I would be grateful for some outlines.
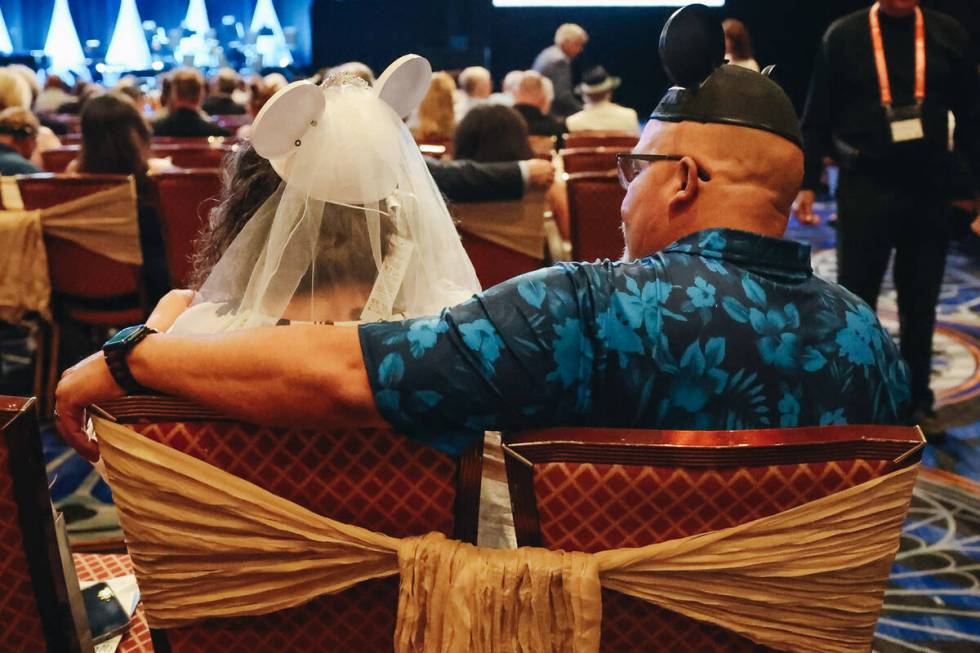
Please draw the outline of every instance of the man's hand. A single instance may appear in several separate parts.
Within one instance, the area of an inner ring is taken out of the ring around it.
[[[547,189],[553,184],[555,176],[555,169],[551,162],[540,159],[530,159],[526,161],[528,167],[530,187],[540,189]]]
[[[801,224],[808,225],[817,225],[820,221],[820,217],[813,212],[813,207],[815,200],[815,191],[803,189],[798,192],[798,194],[792,206],[792,210]]]
[[[103,355],[99,350],[63,373],[55,392],[56,402],[55,412],[57,429],[64,440],[84,457],[93,462],[98,461],[99,455],[97,441],[90,440],[84,428],[85,409],[91,403],[123,396],[125,391],[114,381]]]
[[[178,317],[185,311],[193,300],[195,295],[195,291],[184,289],[176,289],[170,291],[161,298],[147,320],[146,325],[160,332],[166,332]]]

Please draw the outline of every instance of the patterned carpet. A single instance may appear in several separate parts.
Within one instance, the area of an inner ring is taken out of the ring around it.
[[[974,243],[956,244],[951,248],[940,305],[940,321],[934,344],[934,387],[939,405],[938,419],[947,432],[945,438],[927,446],[924,456],[925,469],[920,478],[879,624],[875,649],[879,653],[905,653],[922,652],[953,653],[980,650],[980,437],[980,256]],[[68,520],[74,541],[104,540],[120,535],[111,501],[111,492],[85,461],[66,448],[49,426],[43,434],[53,498]],[[0,329],[0,393],[29,394],[32,376],[28,333],[8,327]],[[826,220],[817,228],[792,224],[788,236],[814,245],[813,264],[819,275],[835,279],[834,232]],[[880,316],[889,329],[896,330],[895,291],[887,279],[880,304]],[[830,216],[832,205],[818,207],[826,218]]]
[[[937,397],[939,424],[945,428],[945,437],[927,445],[923,458],[923,470],[918,481],[877,630],[874,650],[878,653],[956,653],[980,650],[980,450],[980,281],[980,262],[973,238],[951,246],[939,308],[939,322],[934,339],[932,387]],[[828,224],[833,207],[825,204],[818,208],[824,219],[819,227],[790,226],[789,237],[811,243],[813,250],[814,271],[824,278],[836,279],[836,255],[834,249],[834,231]],[[879,301],[879,317],[897,338],[897,297],[889,275]]]

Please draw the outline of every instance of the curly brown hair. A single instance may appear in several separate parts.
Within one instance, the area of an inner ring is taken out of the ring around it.
[[[248,142],[243,142],[234,154],[226,158],[222,171],[222,189],[218,204],[210,212],[208,223],[194,243],[191,275],[188,283],[192,289],[199,290],[210,273],[228,247],[262,204],[277,191],[281,181],[268,160],[260,156]]]

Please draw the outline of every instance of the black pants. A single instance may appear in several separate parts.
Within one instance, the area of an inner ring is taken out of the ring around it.
[[[901,353],[910,367],[912,410],[931,407],[934,398],[929,387],[932,343],[937,302],[941,288],[951,227],[947,204],[940,193],[928,181],[905,174],[867,173],[842,170],[838,188],[838,229],[837,246],[839,283],[875,308],[891,252],[895,252],[893,276],[898,296]]]

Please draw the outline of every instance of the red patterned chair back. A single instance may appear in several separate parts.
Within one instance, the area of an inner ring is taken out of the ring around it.
[[[0,589],[0,653],[22,653],[26,651],[79,651],[79,645],[65,589],[66,581],[57,544],[34,400],[18,397],[0,396]]]
[[[139,266],[122,263],[101,255],[66,239],[45,236],[54,308],[57,313],[70,319],[91,324],[108,325],[130,324],[141,321],[146,315],[143,303],[141,275]],[[132,182],[130,178],[121,175],[83,174],[40,174],[16,177],[16,182],[25,210],[40,209],[49,207]]]
[[[552,429],[507,436],[504,448],[513,505],[518,544],[592,552],[613,548],[642,546],[734,526],[783,511],[865,482],[917,462],[923,445],[922,433],[915,427],[835,426],[757,431],[665,431],[594,429]],[[613,591],[603,590],[602,650],[626,653],[652,650],[733,653],[770,650],[722,628],[697,621]]]
[[[159,217],[166,249],[170,279],[175,287],[186,288],[191,268],[191,257],[193,253],[193,244],[200,231],[205,225],[211,209],[216,204],[222,185],[220,173],[217,169],[192,169],[188,170],[170,170],[152,174],[150,178],[154,184]]]
[[[611,131],[580,131],[578,132],[571,132],[564,135],[564,143],[566,148],[594,147],[621,147],[629,149],[635,146],[639,137],[625,132]]]
[[[55,173],[61,173],[65,171],[70,163],[78,157],[80,149],[80,144],[76,143],[72,144],[66,144],[59,147],[48,149],[41,152],[42,167],[46,172]]]
[[[599,146],[601,147],[582,147],[562,149],[559,153],[562,159],[564,172],[568,173],[591,172],[603,172],[616,169],[617,165],[616,160],[617,154],[629,152],[629,148]]]
[[[152,156],[162,158],[170,158],[173,165],[178,168],[197,169],[217,169],[221,167],[224,157],[238,145],[210,144],[193,145],[185,144],[160,144],[154,143],[152,149]]]
[[[482,464],[482,443],[458,460],[389,431],[377,429],[317,431],[264,427],[232,421],[206,409],[166,397],[130,397],[98,405],[97,410],[150,438],[205,461],[317,513],[345,522],[400,537],[436,531],[475,543]],[[208,652],[220,650],[278,653],[282,651],[391,651],[398,594],[397,577],[366,582],[336,595],[323,597],[298,607],[258,617],[235,619],[212,619],[201,624],[154,633],[157,650]]]
[[[626,192],[621,186],[615,169],[604,172],[588,172],[568,174],[566,180],[569,220],[569,228],[573,260],[589,262],[599,259],[617,260],[622,256],[625,246],[621,228],[621,217],[620,208]]]

